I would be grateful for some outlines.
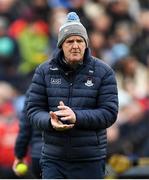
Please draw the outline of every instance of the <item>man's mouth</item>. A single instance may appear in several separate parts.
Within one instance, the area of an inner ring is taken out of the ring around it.
[[[72,52],[72,54],[79,54],[79,52]]]

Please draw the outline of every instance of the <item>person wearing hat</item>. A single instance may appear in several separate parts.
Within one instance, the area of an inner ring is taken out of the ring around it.
[[[104,178],[105,170],[105,162],[107,147],[106,129],[112,125],[116,121],[118,110],[118,98],[117,85],[114,72],[112,69],[101,60],[92,56],[89,47],[87,31],[83,25],[82,25],[78,16],[74,11],[67,14],[66,22],[60,27],[57,44],[58,50],[51,59],[38,66],[33,77],[27,105],[27,115],[31,124],[42,131],[43,140],[43,144],[40,162],[42,173],[42,178],[45,179],[100,179]]]

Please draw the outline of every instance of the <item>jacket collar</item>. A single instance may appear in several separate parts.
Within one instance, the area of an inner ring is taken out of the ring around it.
[[[63,58],[63,53],[62,49],[56,49],[58,50],[54,53],[53,57],[53,61],[55,61],[57,63],[61,62]],[[89,62],[91,58],[91,52],[89,48],[86,48],[84,57],[83,64],[85,64]]]

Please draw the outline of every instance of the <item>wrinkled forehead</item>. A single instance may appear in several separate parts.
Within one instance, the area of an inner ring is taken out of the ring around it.
[[[66,41],[71,40],[81,40],[85,42],[84,38],[78,35],[72,35],[68,37],[64,40]]]

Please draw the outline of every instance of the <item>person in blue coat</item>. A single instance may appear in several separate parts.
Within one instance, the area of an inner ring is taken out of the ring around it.
[[[26,158],[28,153],[28,151],[31,158],[31,173],[27,176],[24,177],[35,178],[41,179],[41,171],[39,162],[41,154],[42,143],[42,136],[40,131],[32,126],[27,119],[26,112],[26,108],[28,95],[29,93],[29,88],[26,94],[26,97],[24,107],[22,111],[20,116],[19,131],[16,141],[15,145],[14,154],[15,152],[15,157],[13,165],[13,167],[12,167],[14,172],[17,176],[21,177],[21,174],[18,174],[17,170],[16,172],[16,166],[20,163],[26,163]]]
[[[117,85],[114,71],[106,64],[103,61],[92,56],[88,44],[88,36],[85,27],[82,25],[78,16],[74,11],[67,14],[66,22],[60,27],[58,38],[58,50],[51,59],[48,60],[37,67],[32,80],[27,106],[27,113],[28,119],[32,125],[42,131],[43,139],[44,143],[42,149],[40,161],[43,179],[96,179],[100,179],[104,178],[105,172],[105,161],[107,150],[107,142],[106,129],[112,125],[117,120],[118,106],[118,98]]]

